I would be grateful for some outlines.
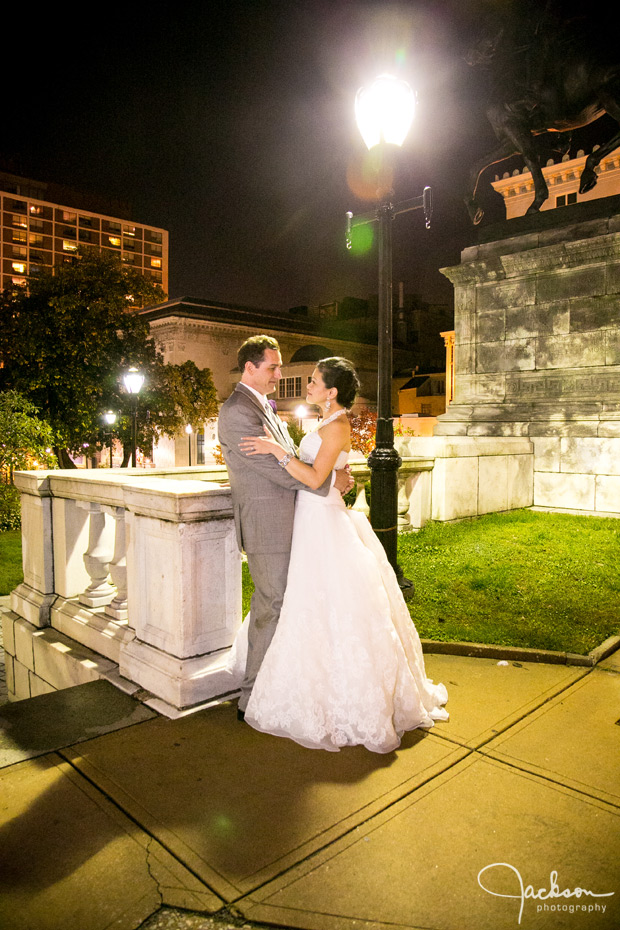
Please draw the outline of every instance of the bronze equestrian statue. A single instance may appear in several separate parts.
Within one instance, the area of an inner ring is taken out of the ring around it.
[[[534,22],[512,21],[491,39],[479,42],[469,53],[467,63],[487,70],[490,94],[486,115],[500,143],[498,148],[476,163],[470,171],[468,193],[465,202],[473,224],[479,224],[484,212],[476,200],[479,178],[484,169],[515,154],[521,154],[532,175],[536,195],[526,213],[537,213],[550,194],[542,172],[538,139],[542,134],[551,133],[558,144],[551,146],[557,151],[568,152],[572,130],[588,125],[607,112],[620,126],[620,55],[614,42],[605,49],[610,23],[601,18],[597,28],[580,18],[565,20],[553,12],[550,3]],[[596,168],[602,159],[620,145],[620,130],[587,158],[580,180],[580,194],[591,190],[597,183]]]

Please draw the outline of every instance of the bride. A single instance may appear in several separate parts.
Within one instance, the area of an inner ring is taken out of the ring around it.
[[[421,644],[393,570],[364,514],[346,508],[339,492],[333,487],[326,498],[300,490],[297,495],[292,545],[286,591],[276,631],[261,666],[245,712],[245,721],[261,732],[288,737],[306,747],[336,751],[344,746],[361,744],[371,751],[386,753],[398,748],[404,730],[432,727],[435,720],[448,720],[446,688],[426,678]],[[244,438],[238,446],[247,455],[272,454],[291,475],[310,488],[318,488],[333,469],[345,466],[351,446],[347,411],[353,403],[360,381],[348,360],[336,357],[319,361],[307,389],[307,403],[318,406],[324,416],[317,429],[302,438],[299,459],[291,456],[270,435]],[[245,638],[248,624],[244,622],[233,647],[228,669],[243,674]]]

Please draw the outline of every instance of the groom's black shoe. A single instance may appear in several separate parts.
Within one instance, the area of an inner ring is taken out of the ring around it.
[[[245,719],[245,712],[239,708],[237,708],[237,720],[243,722]]]

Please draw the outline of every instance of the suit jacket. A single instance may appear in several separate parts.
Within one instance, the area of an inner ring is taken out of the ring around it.
[[[258,398],[240,382],[220,410],[218,421],[219,440],[227,467],[232,493],[233,509],[239,547],[247,552],[289,552],[291,547],[296,491],[310,489],[289,475],[272,455],[247,456],[240,451],[238,444],[244,436],[264,436],[264,426],[276,432]],[[281,428],[275,438],[294,452],[294,447],[285,429]],[[316,492],[324,496],[329,492],[331,485],[331,474]]]

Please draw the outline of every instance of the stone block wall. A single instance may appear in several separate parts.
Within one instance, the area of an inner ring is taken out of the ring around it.
[[[601,216],[562,226],[562,210],[556,211],[556,223],[465,249],[460,266],[442,270],[455,286],[455,398],[447,412],[439,418],[435,436],[528,437],[534,445],[534,506],[590,513],[620,515],[620,215],[605,212],[605,201],[601,201]]]

